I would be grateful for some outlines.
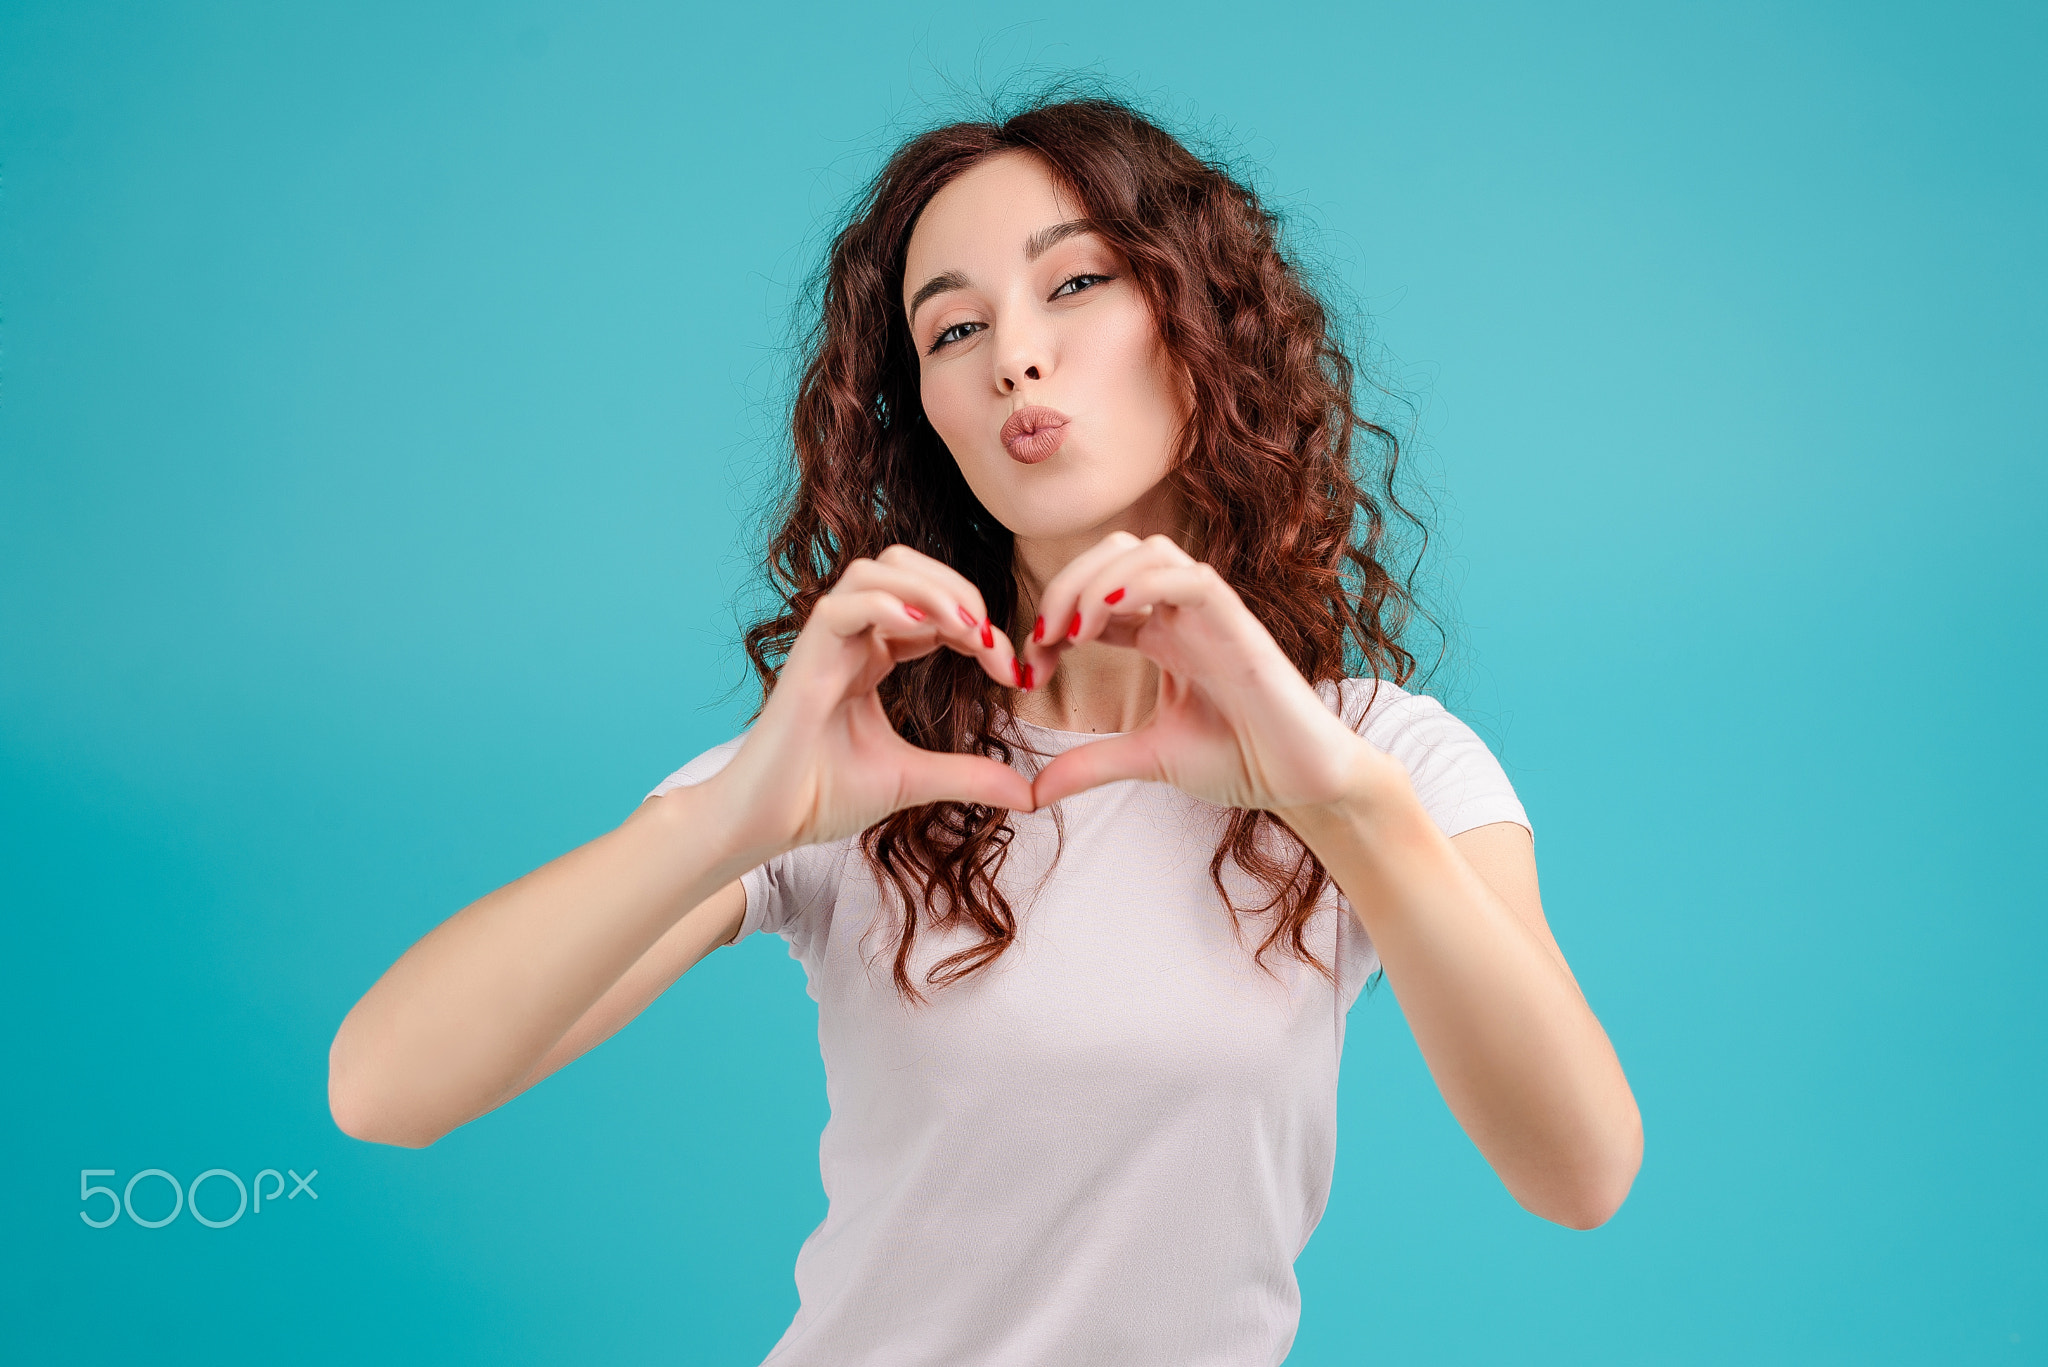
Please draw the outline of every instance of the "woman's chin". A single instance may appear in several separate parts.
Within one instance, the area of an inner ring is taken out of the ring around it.
[[[979,500],[1020,542],[1057,543],[1080,539],[1090,546],[1112,531],[1125,530],[1140,536],[1169,529],[1171,496],[1164,484],[1164,461],[1150,482],[1129,478],[1104,478],[1109,474],[1132,474],[1138,472],[1107,472],[1072,458],[1065,448],[1043,463],[1028,466],[1005,461],[1005,467],[983,467],[980,478],[968,480]]]

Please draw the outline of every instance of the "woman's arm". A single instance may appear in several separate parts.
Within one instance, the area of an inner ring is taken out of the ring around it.
[[[987,757],[930,753],[910,745],[892,730],[875,689],[896,663],[946,647],[970,656],[1004,683],[1018,673],[1009,639],[989,624],[981,597],[964,577],[915,552],[895,547],[874,561],[858,560],[813,608],[753,729],[729,764],[709,780],[645,802],[622,825],[463,909],[410,948],[348,1013],[330,1050],[330,1106],[340,1128],[360,1139],[420,1147],[500,1104],[615,1029],[646,1003],[632,1001],[675,962],[692,963],[735,928],[744,896],[726,891],[746,871],[792,847],[850,836],[900,808],[941,800],[1030,808],[1031,785],[1014,770]],[[647,960],[664,943],[677,952]],[[609,996],[616,1010],[596,1010]]]
[[[745,914],[746,897],[743,885],[735,881],[683,917],[591,1006],[521,1082],[497,1104],[504,1104],[616,1034],[714,949],[733,943]]]
[[[619,827],[471,904],[429,933],[396,962],[346,1016],[330,1049],[329,1103],[338,1126],[358,1139],[419,1148],[510,1099],[545,1074],[538,1065],[570,1044],[576,1027],[660,943],[680,940],[700,958],[714,940],[734,899],[720,894],[742,873],[778,851],[739,839],[729,795],[717,779],[648,801]],[[625,1023],[622,1018],[582,1045],[587,1048]]]
[[[1582,1230],[1603,1224],[1620,1207],[1640,1166],[1643,1141],[1640,1114],[1612,1046],[1576,984],[1542,917],[1530,836],[1521,826],[1500,823],[1446,839],[1417,801],[1404,773],[1362,764],[1358,790],[1330,803],[1278,812],[1325,865],[1370,936],[1431,1073],[1453,1114],[1520,1204],[1546,1219]]]
[[[1061,650],[1092,640],[1131,646],[1160,666],[1159,693],[1151,719],[1135,732],[1066,750],[1037,774],[1033,792],[1040,806],[1104,782],[1136,778],[1170,783],[1213,804],[1272,811],[1302,838],[1344,892],[1373,940],[1431,1071],[1452,1110],[1519,1202],[1542,1216],[1577,1228],[1601,1224],[1621,1204],[1640,1162],[1641,1120],[1616,1056],[1544,925],[1528,836],[1517,827],[1490,826],[1447,840],[1425,812],[1401,763],[1372,746],[1329,710],[1214,568],[1196,562],[1170,540],[1115,533],[1077,558],[1047,586],[1039,610],[1049,621],[1078,620],[1066,636],[1028,646],[1040,677],[1051,677]]]

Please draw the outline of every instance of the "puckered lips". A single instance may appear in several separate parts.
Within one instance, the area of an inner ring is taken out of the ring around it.
[[[1000,439],[1012,458],[1023,464],[1036,464],[1050,457],[1061,445],[1069,418],[1062,413],[1046,406],[1032,405],[1017,411],[1008,418],[1001,430]]]

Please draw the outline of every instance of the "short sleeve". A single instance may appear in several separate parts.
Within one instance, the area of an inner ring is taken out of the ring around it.
[[[798,937],[816,922],[821,905],[829,913],[849,841],[800,847],[775,857],[741,876],[746,906],[734,943],[759,930],[782,935],[796,946]],[[738,753],[747,735],[743,734],[700,754],[661,781],[646,796],[647,800],[707,781],[725,767]]]
[[[1497,758],[1474,731],[1429,696],[1409,693],[1385,681],[1352,679],[1342,682],[1340,715],[1369,742],[1402,763],[1425,810],[1446,837],[1496,822],[1510,822],[1532,830],[1531,822]]]
[[[664,779],[647,794],[648,798],[660,796],[681,787],[693,786],[708,780],[723,769],[736,756],[747,735],[743,734],[700,754]]]

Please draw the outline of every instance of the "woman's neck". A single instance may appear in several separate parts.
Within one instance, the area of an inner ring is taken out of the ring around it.
[[[1093,642],[1065,650],[1053,675],[1031,691],[1012,693],[1012,705],[1018,719],[1057,730],[1098,733],[1133,731],[1149,719],[1158,697],[1159,667],[1136,650]],[[1013,569],[1017,577],[1022,634],[1012,636],[1020,642],[1028,637],[1043,590],[1065,565],[1118,529],[1142,538],[1163,532],[1186,546],[1185,519],[1171,489],[1164,484],[1109,524],[1072,537],[1038,540],[1017,537],[1013,544]],[[1063,629],[1064,624],[1047,623],[1047,631]]]
[[[1062,731],[1109,733],[1134,730],[1149,719],[1157,698],[1159,667],[1136,651],[1090,642],[1065,652],[1051,678],[1030,692],[1014,692],[1011,703],[1018,719]]]

